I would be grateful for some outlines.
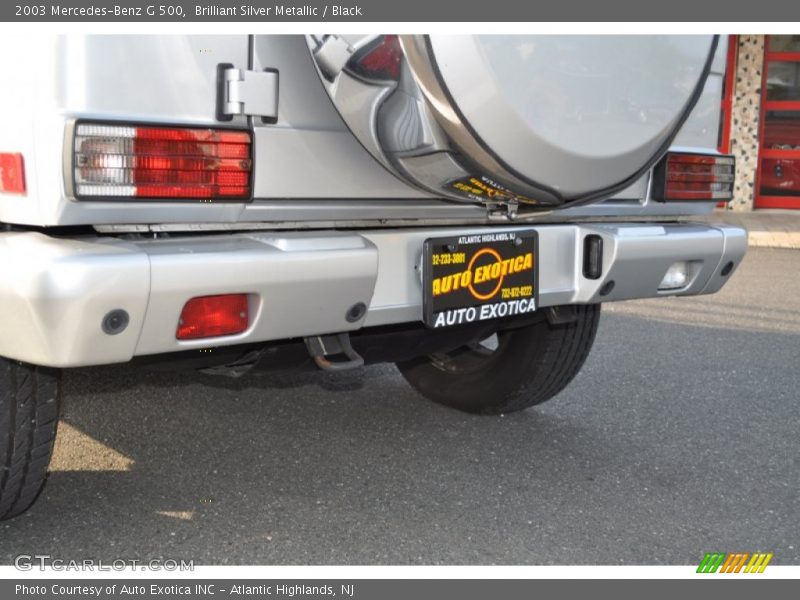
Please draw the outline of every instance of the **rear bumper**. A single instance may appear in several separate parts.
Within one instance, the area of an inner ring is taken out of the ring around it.
[[[91,237],[76,239],[54,238],[31,232],[0,233],[0,355],[35,364],[64,367],[125,362],[136,356],[356,330],[363,327],[418,321],[422,318],[422,292],[419,268],[425,238],[498,231],[487,227],[437,228],[343,232],[261,232],[129,241],[115,238]],[[502,230],[535,229],[539,232],[539,307],[651,297],[716,293],[731,274],[722,275],[723,267],[731,261],[736,268],[747,250],[746,231],[737,227],[688,223],[662,224],[596,224],[507,227]],[[253,299],[250,327],[241,334],[215,339],[177,341],[174,334],[183,305],[191,297],[227,293],[249,293]],[[590,233],[603,237],[603,275],[597,280],[583,278],[583,240]],[[679,260],[691,261],[692,270],[686,287],[661,293],[657,288],[669,266]],[[131,316],[127,329],[115,335],[105,334],[101,326],[104,315],[115,309],[123,309]],[[353,324],[345,318],[349,308],[361,301],[369,307],[365,317]],[[615,282],[607,296],[600,293],[609,281]]]

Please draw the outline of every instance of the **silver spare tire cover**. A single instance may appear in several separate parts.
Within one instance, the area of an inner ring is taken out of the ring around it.
[[[363,145],[388,168],[411,183],[439,195],[464,200],[516,202],[549,206],[607,197],[631,183],[654,163],[666,150],[701,93],[716,46],[715,36],[490,36],[436,35],[399,37],[403,60],[397,80],[373,79],[352,64],[377,43],[381,36],[324,36],[308,40],[324,82],[339,112]],[[340,70],[330,67],[325,58],[334,42],[347,51]]]

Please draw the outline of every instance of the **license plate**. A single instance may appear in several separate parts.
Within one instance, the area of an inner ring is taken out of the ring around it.
[[[538,260],[537,231],[518,231],[477,234],[425,240],[423,254],[424,322],[428,327],[438,328],[527,314],[536,310]]]

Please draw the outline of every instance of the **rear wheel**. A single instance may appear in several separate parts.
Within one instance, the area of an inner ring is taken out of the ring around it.
[[[30,507],[40,492],[45,481],[54,443],[59,413],[60,389],[58,371],[24,364],[0,357],[0,520],[9,519],[22,513]]]
[[[426,356],[399,363],[398,368],[410,384],[424,396],[438,403],[470,413],[497,414],[518,411],[541,403],[553,397],[566,387],[580,370],[588,355],[594,340],[600,315],[600,304],[576,306],[576,318],[567,323],[553,325],[546,319],[524,327],[501,331],[485,340],[467,345],[451,352]]]

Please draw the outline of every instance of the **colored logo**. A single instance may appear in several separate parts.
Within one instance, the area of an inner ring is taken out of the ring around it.
[[[474,254],[465,270],[433,279],[432,284],[432,294],[436,297],[465,289],[476,299],[482,301],[489,300],[497,296],[501,289],[505,278],[525,271],[532,271],[534,259],[532,251],[505,260],[495,249],[487,247],[479,250]],[[532,289],[528,296],[532,295]]]
[[[697,569],[696,573],[763,573],[769,563],[773,557],[773,553],[706,553],[703,559]]]

